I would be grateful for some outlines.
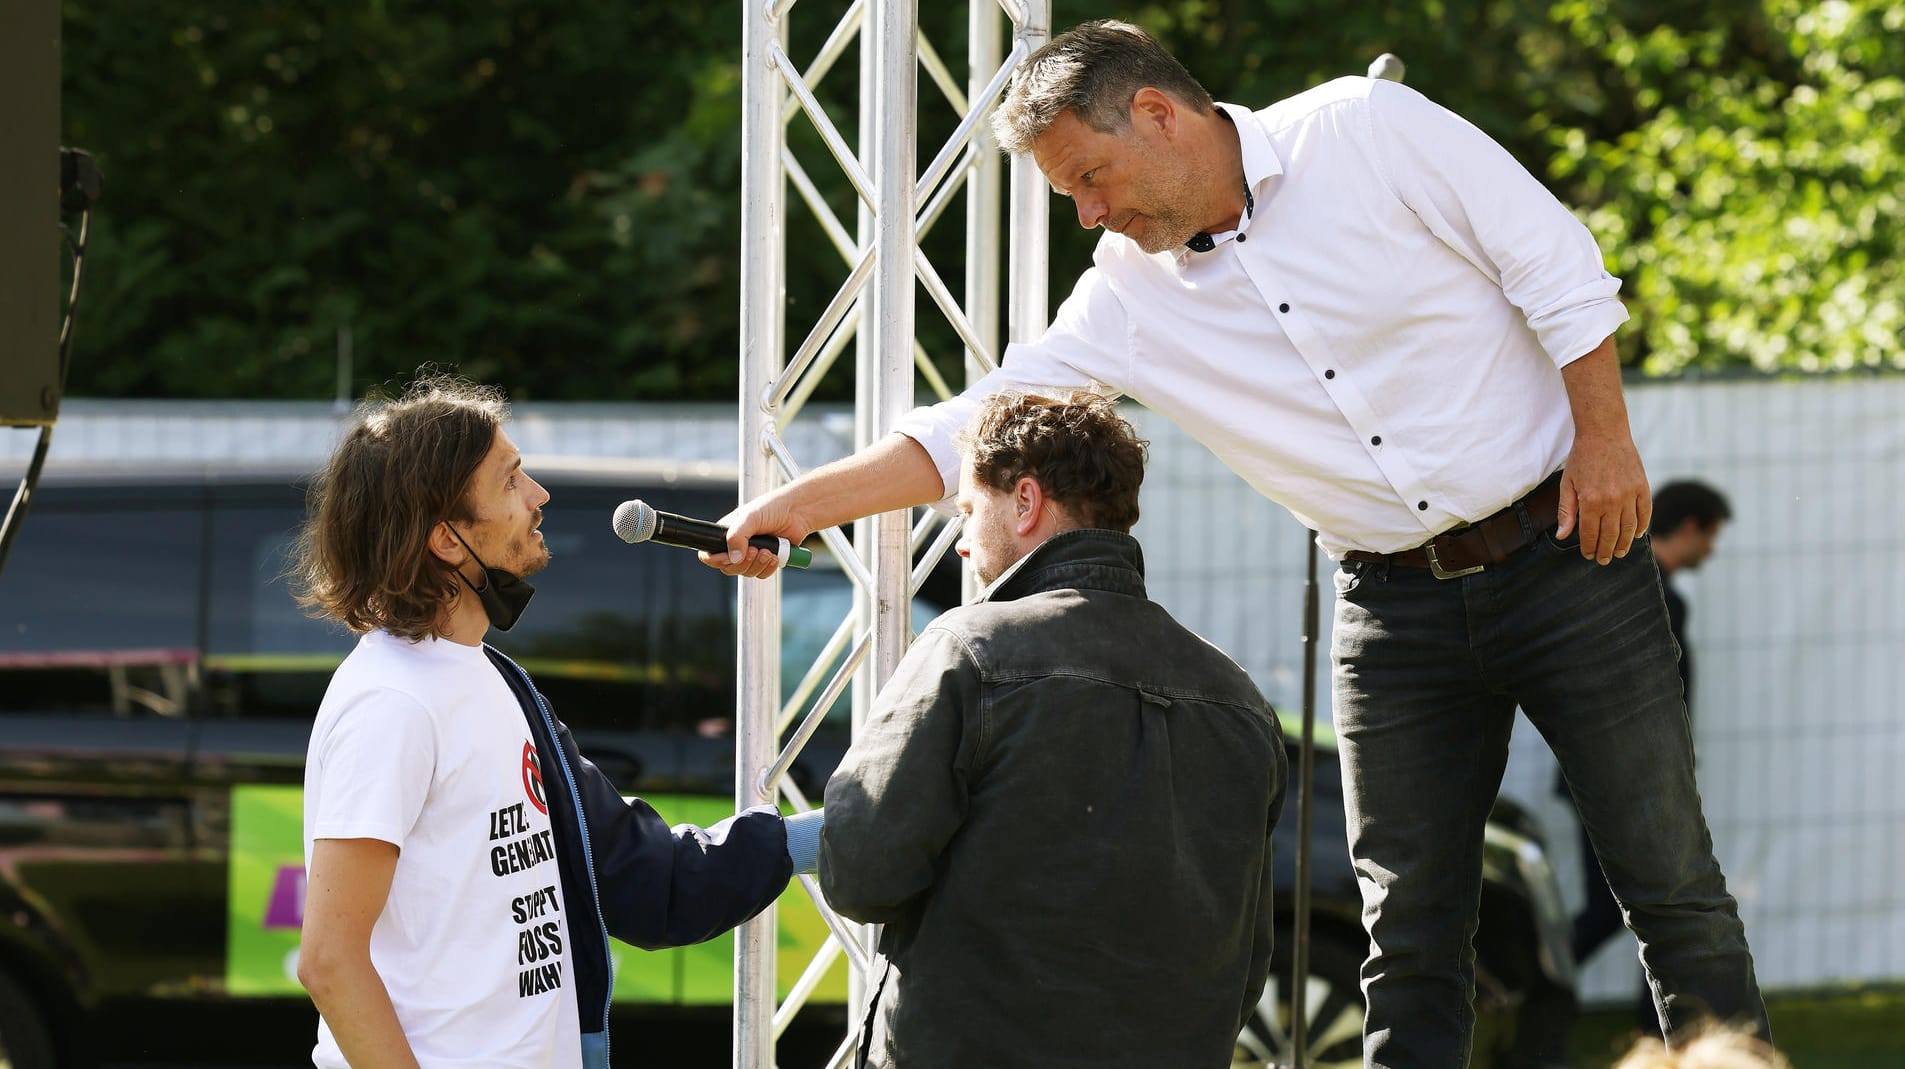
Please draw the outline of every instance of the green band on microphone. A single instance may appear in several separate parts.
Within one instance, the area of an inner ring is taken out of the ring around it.
[[[812,564],[812,552],[803,547],[794,545],[787,539],[781,537],[779,558],[780,564],[784,567],[788,567],[806,569]]]

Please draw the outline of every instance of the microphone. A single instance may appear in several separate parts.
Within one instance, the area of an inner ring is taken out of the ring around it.
[[[620,504],[614,513],[613,528],[616,535],[631,544],[649,541],[672,546],[719,554],[728,552],[726,531],[721,525],[659,511],[639,500],[629,500]],[[749,545],[775,553],[782,567],[807,568],[812,560],[812,552],[802,547],[792,545],[787,539],[769,535],[757,535],[749,538]]]

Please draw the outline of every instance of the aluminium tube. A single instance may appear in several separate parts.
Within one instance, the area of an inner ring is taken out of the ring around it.
[[[748,500],[768,490],[779,481],[765,444],[775,422],[766,395],[782,364],[785,296],[784,220],[785,184],[780,160],[785,128],[781,107],[786,93],[771,56],[785,42],[785,28],[763,3],[743,3],[743,74],[739,412],[740,499]],[[737,583],[736,754],[735,804],[738,809],[772,800],[760,796],[761,773],[775,760],[779,681],[779,581],[741,581]],[[771,906],[736,931],[733,1006],[732,1063],[737,1069],[770,1069],[775,1064],[773,1031],[777,907]]]

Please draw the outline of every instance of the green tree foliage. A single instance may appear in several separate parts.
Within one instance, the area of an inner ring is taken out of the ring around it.
[[[1633,121],[1617,131],[1557,125],[1552,175],[1584,190],[1589,222],[1626,284],[1639,329],[1628,328],[1629,346],[1652,372],[1736,366],[1813,371],[1905,366],[1905,82],[1905,5],[1892,0],[1769,0],[1746,16],[1718,21],[1699,11],[1680,21],[1644,22],[1605,0],[1568,0],[1553,11],[1574,41],[1616,75],[1603,84]]]
[[[108,182],[91,252],[75,393],[147,396],[326,396],[333,387],[337,331],[349,327],[358,359],[357,386],[404,375],[425,359],[456,364],[473,377],[533,385],[536,396],[568,398],[714,396],[730,389],[736,299],[734,176],[739,149],[734,5],[558,4],[518,0],[447,4],[265,0],[239,6],[208,0],[71,0],[63,17],[66,140],[96,151]]]
[[[109,185],[96,220],[72,389],[89,395],[319,397],[331,393],[339,329],[349,328],[357,358],[353,388],[400,378],[428,359],[539,398],[733,398],[738,340],[739,0],[710,4],[554,5],[542,0],[336,0],[141,0],[66,0],[63,19],[65,140],[97,153]],[[1622,277],[1637,322],[1622,332],[1624,358],[1656,373],[1692,367],[1827,368],[1905,364],[1900,92],[1905,60],[1905,1],[1431,0],[1318,7],[1302,0],[1129,0],[1058,5],[1059,25],[1114,14],[1156,31],[1221,98],[1258,105],[1397,51],[1409,62],[1409,81],[1490,131],[1584,214]],[[797,341],[844,276],[839,255],[803,206],[789,208],[788,326]],[[853,200],[805,120],[793,121],[789,142],[849,227]],[[1054,205],[1054,295],[1066,293],[1092,242]],[[791,13],[796,61],[811,58],[845,1],[803,0]],[[921,21],[955,70],[963,68],[965,5],[922,5]],[[849,51],[821,91],[833,117],[852,138],[855,55]],[[961,252],[957,204],[929,240],[929,256],[957,290]],[[927,348],[952,372],[958,345],[923,297],[917,321]],[[921,166],[953,125],[922,78]]]

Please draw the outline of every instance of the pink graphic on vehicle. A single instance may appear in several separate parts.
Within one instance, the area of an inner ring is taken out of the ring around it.
[[[264,929],[301,929],[302,923],[306,883],[305,871],[302,865],[285,865],[278,868],[263,919]]]

